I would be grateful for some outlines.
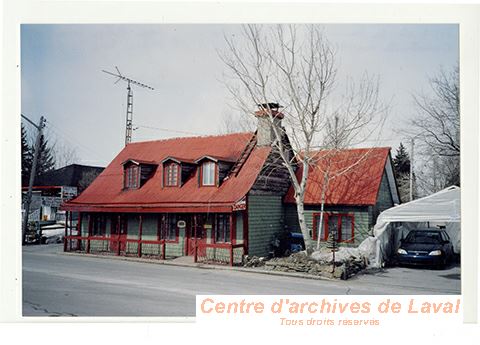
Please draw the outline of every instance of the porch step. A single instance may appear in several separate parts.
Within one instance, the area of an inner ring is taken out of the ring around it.
[[[173,263],[177,263],[182,264],[182,263],[189,264],[193,264],[194,262],[194,257],[192,256],[182,256],[169,260],[169,261]]]

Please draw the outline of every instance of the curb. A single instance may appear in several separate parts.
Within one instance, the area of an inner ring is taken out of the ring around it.
[[[317,276],[299,273],[290,272],[272,271],[248,268],[216,265],[209,264],[195,263],[191,264],[165,261],[145,259],[132,257],[116,256],[111,256],[91,254],[64,252],[57,252],[56,254],[60,255],[98,258],[105,259],[109,259],[125,261],[137,262],[161,265],[193,268],[208,269],[230,271],[235,271],[268,275],[291,277],[314,280],[321,280],[335,282],[342,282],[339,280],[321,276]]]

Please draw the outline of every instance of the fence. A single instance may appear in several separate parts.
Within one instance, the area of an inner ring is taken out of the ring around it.
[[[223,264],[232,266],[237,265],[242,265],[243,261],[243,257],[245,252],[243,243],[239,244],[223,243],[208,243],[204,240],[198,240],[195,247],[194,262],[205,263]]]

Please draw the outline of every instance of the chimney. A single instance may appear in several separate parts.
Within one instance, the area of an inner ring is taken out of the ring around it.
[[[274,130],[272,125],[277,127],[280,131],[284,131],[281,126],[281,122],[285,115],[278,110],[283,107],[277,103],[265,103],[256,105],[260,108],[254,113],[258,120],[257,129],[257,146],[270,146],[276,138]],[[273,124],[271,123],[273,118]]]

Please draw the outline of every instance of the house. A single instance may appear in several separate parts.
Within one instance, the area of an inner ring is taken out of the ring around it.
[[[65,220],[62,216],[63,212],[57,212],[62,202],[67,201],[78,195],[82,191],[102,172],[104,168],[100,167],[75,164],[72,164],[64,167],[46,172],[35,178],[34,185],[32,188],[32,195],[29,220],[34,221],[42,220],[46,221]],[[28,190],[28,186],[22,186],[22,196],[26,196]]]
[[[256,114],[258,124],[256,133],[239,133],[215,136],[179,138],[133,143],[127,145],[84,192],[62,206],[69,214],[78,213],[78,233],[74,234],[71,230],[66,234],[65,251],[75,250],[89,253],[98,252],[120,255],[167,257],[193,256],[195,261],[211,261],[233,264],[241,262],[244,255],[266,256],[271,251],[273,239],[285,230],[298,231],[298,222],[289,175],[272,143],[275,137],[273,126],[282,126],[283,113],[273,110],[273,122],[260,109]],[[368,234],[379,212],[399,202],[388,148],[342,150],[337,152],[319,151],[309,175],[305,203],[308,224],[315,240],[321,206],[323,171],[328,167],[332,177],[326,189],[325,227],[320,236],[324,241],[335,226],[339,229],[339,241],[346,243],[357,243]],[[288,138],[285,134],[282,140],[286,147],[291,147]],[[66,225],[65,231],[72,228]]]
[[[88,253],[97,252],[113,253],[119,255],[152,256],[195,256],[196,260],[218,261],[228,263],[240,262],[245,254],[267,256],[273,237],[283,230],[283,199],[289,187],[288,174],[279,162],[278,154],[272,147],[273,133],[269,120],[263,112],[257,111],[258,127],[256,133],[239,133],[215,136],[180,138],[132,143],[127,145],[83,193],[62,205],[69,215],[78,212],[80,234],[67,233],[64,250],[80,250]],[[280,127],[283,115],[278,112],[274,124]]]
[[[313,240],[317,240],[319,234],[321,243],[327,241],[330,232],[335,231],[337,241],[345,245],[358,245],[368,236],[373,235],[373,227],[379,214],[383,211],[400,203],[398,190],[393,171],[392,159],[390,155],[390,148],[362,148],[360,149],[324,150],[316,152],[313,166],[309,170],[304,202],[304,212],[308,228],[312,231],[311,236]],[[285,205],[285,223],[288,228],[298,228],[298,216],[294,196],[294,191],[291,186],[284,199]],[[322,204],[322,194],[324,199],[323,227],[320,227]],[[296,173],[300,178],[303,168],[299,168]]]
[[[48,186],[65,187],[72,187],[77,189],[78,193],[81,193],[104,169],[103,167],[75,164],[71,164],[60,168],[46,172],[35,179],[35,186],[42,187]]]

